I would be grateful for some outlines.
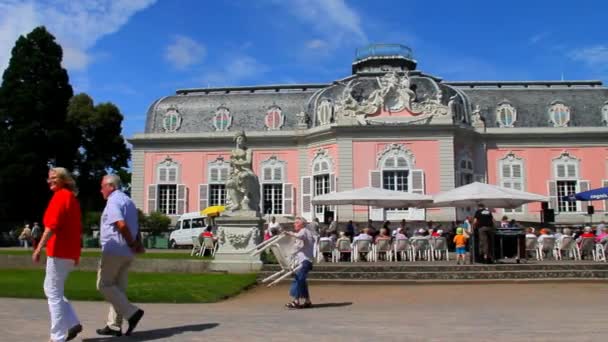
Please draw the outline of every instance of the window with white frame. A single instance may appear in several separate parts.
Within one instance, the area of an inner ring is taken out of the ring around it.
[[[459,184],[460,186],[472,183],[474,182],[474,174],[473,163],[470,157],[467,156],[460,159],[459,164],[458,174],[459,180]]]
[[[261,163],[261,168],[262,200],[261,207],[264,214],[280,215],[284,213],[283,203],[284,201],[284,196],[283,192],[285,177],[285,162],[278,160],[277,156],[273,156]]]
[[[556,210],[560,212],[574,212],[578,211],[578,202],[565,199],[565,197],[577,192],[579,185],[579,160],[571,155],[567,152],[563,152],[558,158],[553,160],[554,176],[557,196],[556,200],[557,204]]]
[[[313,175],[313,197],[329,193],[331,192],[331,176],[332,164],[327,155],[326,151],[323,153],[318,155],[313,161],[312,173]],[[321,205],[314,205],[315,216],[323,218],[325,212],[331,210],[331,206]]]
[[[496,120],[500,126],[498,127],[502,127],[509,128],[514,127],[514,124],[517,118],[517,113],[515,108],[509,103],[503,102],[496,109]]]
[[[179,164],[173,161],[171,157],[168,157],[156,166],[156,171],[155,184],[150,184],[148,192],[148,212],[158,211],[166,215],[178,215],[183,213],[186,208],[186,190],[185,185],[179,184],[180,176],[180,168]]]
[[[511,152],[499,161],[500,183],[502,187],[523,191],[524,189],[524,167],[523,160],[517,157]],[[523,213],[523,206],[519,207],[514,209],[504,209],[504,213]]]
[[[229,163],[224,161],[224,159],[220,157],[214,161],[209,163],[208,168],[208,183],[209,188],[208,193],[209,199],[208,206],[221,205],[226,205],[226,182],[228,179],[230,171]]]
[[[409,192],[410,163],[408,160],[408,156],[395,150],[395,153],[385,156],[381,162],[382,180],[382,188],[384,189],[396,191]],[[409,208],[388,208],[387,211],[404,211]]]

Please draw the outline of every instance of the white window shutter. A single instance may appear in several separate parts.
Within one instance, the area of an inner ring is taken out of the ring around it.
[[[589,181],[585,180],[582,180],[578,181],[578,192],[581,192],[588,191],[590,187]],[[578,211],[586,212],[587,210],[587,206],[592,204],[588,201],[582,201],[584,202],[579,202],[580,204],[580,208],[578,208]]]
[[[152,185],[148,185],[148,202],[147,213],[151,213],[157,210],[156,200],[157,198],[157,189],[158,189],[156,184],[150,184]]]
[[[410,171],[411,179],[412,179],[411,184],[411,192],[413,193],[420,194],[424,194],[425,192],[424,171],[420,169],[415,169]]]
[[[312,177],[306,176],[301,178],[301,204],[302,202],[301,209],[301,215],[308,220],[312,220]]]
[[[331,173],[329,178],[330,184],[330,192],[332,193],[337,191],[336,187],[336,183],[337,179],[335,175],[335,173]]]
[[[371,187],[378,188],[382,188],[382,172],[379,170],[371,170],[369,178],[370,179],[369,183]],[[383,208],[369,207],[369,216],[371,220],[378,221],[384,221],[384,214],[385,210]]]
[[[522,176],[522,168],[521,164],[512,164],[512,177],[515,178],[521,178]]]
[[[208,184],[199,184],[199,210],[203,210],[208,207]]]
[[[273,180],[276,181],[281,181],[282,179],[282,168],[280,167],[275,167],[274,170]]]
[[[425,194],[425,187],[424,170],[420,169],[414,169],[410,171],[411,181],[411,192],[418,194]],[[425,209],[413,208],[409,208],[409,220],[425,220],[425,213],[426,213]]]
[[[576,178],[576,165],[574,164],[567,164],[567,177],[570,178]]]
[[[557,190],[557,186],[556,181],[548,181],[548,185],[549,201],[550,207],[556,211],[557,212],[558,211]]]
[[[510,178],[511,176],[511,165],[507,163],[503,163],[502,166],[501,170],[502,170],[501,178]]]
[[[218,168],[214,167],[213,166],[210,170],[209,177],[209,182],[215,183],[219,181],[220,180],[220,176],[219,174],[220,170]]]
[[[229,168],[225,167],[224,167],[219,170],[220,174],[220,180],[222,183],[227,181],[229,176]]]
[[[177,187],[177,214],[179,215],[183,214],[186,210],[187,200],[187,189],[185,185],[183,184],[178,184]]]
[[[293,215],[293,185],[289,183],[285,183],[284,185],[283,183],[283,214],[288,215]]]
[[[564,178],[566,177],[566,173],[565,166],[564,164],[558,164],[556,167],[556,177],[559,178]]]

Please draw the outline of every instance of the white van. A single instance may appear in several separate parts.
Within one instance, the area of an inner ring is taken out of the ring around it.
[[[203,215],[199,212],[193,212],[189,213],[185,213],[179,217],[174,229],[170,234],[169,241],[170,248],[176,248],[188,246],[192,247],[192,237],[197,237],[202,234],[209,222],[209,218],[205,215]]]

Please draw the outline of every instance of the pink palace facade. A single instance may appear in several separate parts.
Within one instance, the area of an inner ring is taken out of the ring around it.
[[[562,195],[608,185],[608,89],[599,81],[541,81],[449,82],[419,70],[409,48],[399,45],[374,45],[357,50],[351,75],[330,84],[306,84],[190,89],[181,90],[153,102],[147,114],[145,133],[132,136],[133,154],[132,194],[136,204],[146,212],[159,211],[173,217],[225,202],[225,181],[229,173],[229,157],[235,132],[245,131],[249,148],[253,149],[253,165],[261,184],[261,207],[264,212],[288,218],[298,216],[324,218],[325,211],[334,211],[339,220],[389,219],[451,221],[467,215],[467,209],[440,208],[424,209],[407,208],[381,209],[353,206],[325,207],[311,205],[311,199],[320,194],[369,186],[416,193],[433,194],[475,181],[480,181],[548,195],[558,223],[588,223],[587,203],[562,201]],[[496,210],[496,216],[507,215],[520,221],[539,221],[541,205],[536,202],[513,210]],[[608,202],[595,202],[594,221],[603,220],[608,211]]]

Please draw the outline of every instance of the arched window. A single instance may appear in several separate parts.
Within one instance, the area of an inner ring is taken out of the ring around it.
[[[500,159],[498,167],[499,173],[500,185],[507,188],[523,191],[525,190],[524,173],[524,163],[523,159],[516,156],[513,152],[509,152],[504,158]],[[504,213],[521,213],[524,211],[524,207],[523,206],[513,209],[504,209]]]
[[[265,125],[268,130],[280,130],[283,125],[284,121],[284,116],[282,112],[281,108],[275,105],[269,108],[266,113],[264,120]]]
[[[324,148],[317,151],[312,163],[313,198],[317,196],[329,193],[335,191],[335,175],[333,172],[333,163],[331,158],[328,153]],[[325,212],[331,211],[331,206],[317,205],[314,208],[315,217],[324,218]]]
[[[317,119],[318,125],[322,126],[323,125],[327,125],[331,123],[333,118],[334,107],[332,101],[328,99],[323,99],[320,103],[317,108]]]
[[[286,184],[286,162],[279,160],[275,155],[261,163],[261,176],[260,180],[262,187],[262,201],[261,206],[263,214],[275,215],[292,214],[292,184]]]
[[[508,128],[514,127],[514,123],[516,122],[517,117],[517,113],[515,108],[509,103],[503,102],[496,109],[496,120],[499,126],[499,127],[503,127]]]
[[[553,124],[554,127],[567,127],[570,120],[571,108],[565,104],[561,102],[556,101],[549,107],[548,112],[550,120]]]
[[[168,156],[162,162],[157,165],[156,170],[156,184],[150,184],[148,187],[148,212],[157,211],[167,215],[179,215],[185,212],[186,208],[186,188],[184,184],[179,184],[181,179],[180,171],[180,165]]]
[[[232,123],[232,116],[229,109],[225,106],[221,106],[217,108],[215,113],[212,119],[212,123],[216,130],[217,131],[228,131]]]

